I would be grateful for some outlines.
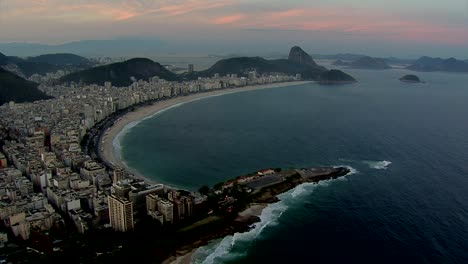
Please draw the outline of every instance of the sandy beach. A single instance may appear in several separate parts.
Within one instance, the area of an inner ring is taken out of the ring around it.
[[[310,81],[297,81],[295,82],[277,83],[264,85],[248,86],[236,88],[226,89],[194,94],[186,96],[181,96],[157,102],[151,105],[139,108],[121,117],[120,120],[116,121],[112,127],[108,128],[104,135],[100,140],[99,148],[99,152],[102,159],[112,164],[125,168],[136,177],[143,178],[148,181],[154,183],[156,183],[140,174],[125,165],[120,158],[119,150],[115,148],[113,143],[122,131],[124,131],[137,122],[160,112],[171,107],[188,102],[210,97],[233,93],[257,90],[290,86],[310,83]],[[103,139],[105,143],[101,143]]]
[[[121,167],[125,168],[136,177],[144,179],[149,182],[155,183],[132,169],[127,167],[122,161],[118,152],[119,150],[115,148],[113,142],[116,140],[120,133],[137,122],[160,112],[171,107],[184,103],[210,97],[233,93],[256,90],[291,86],[309,83],[308,81],[300,81],[296,82],[278,83],[265,85],[251,86],[220,90],[209,92],[195,94],[187,96],[183,96],[157,102],[151,105],[144,107],[142,107],[121,117],[120,120],[115,122],[113,126],[107,129],[104,136],[100,141],[99,150],[102,146],[103,150],[100,154],[102,159]],[[199,247],[195,247],[187,251],[180,251],[175,254],[175,256],[170,257],[163,263],[170,264],[186,264],[191,263],[193,255]],[[247,218],[250,216],[260,216],[262,211],[268,204],[252,204],[242,212],[239,214],[239,218]],[[105,139],[104,143],[102,143],[102,139]]]

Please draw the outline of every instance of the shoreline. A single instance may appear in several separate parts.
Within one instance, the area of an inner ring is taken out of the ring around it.
[[[166,264],[188,264],[192,263],[193,259],[199,248],[205,246],[211,242],[217,238],[215,238],[199,245],[193,245],[184,250],[180,250],[173,255],[169,257],[161,263]],[[252,203],[246,208],[240,212],[236,220],[241,222],[243,221],[247,222],[254,217],[259,219],[262,214],[263,210],[270,204],[268,203]],[[254,225],[255,223],[249,224]],[[255,222],[259,222],[259,220]]]
[[[198,249],[210,243],[216,239],[222,238],[237,233],[249,232],[257,223],[262,222],[262,216],[264,209],[271,205],[281,202],[281,200],[278,196],[293,190],[296,188],[305,184],[315,184],[324,180],[330,180],[351,175],[355,173],[351,168],[345,167],[331,167],[324,170],[319,168],[301,169],[300,172],[296,169],[288,173],[286,178],[282,182],[271,185],[267,185],[252,193],[252,200],[245,209],[239,212],[233,223],[236,222],[244,227],[236,230],[231,229],[227,232],[222,232],[217,235],[197,241],[197,243],[185,246],[180,250],[168,257],[163,263],[166,264],[188,264],[192,262],[193,258],[196,254]],[[293,172],[297,173],[291,174]]]
[[[136,178],[141,179],[154,184],[159,183],[155,180],[149,178],[130,167],[120,158],[120,150],[115,147],[120,140],[121,137],[133,127],[147,118],[150,118],[171,108],[179,106],[186,103],[212,97],[217,96],[234,93],[258,90],[293,86],[303,84],[312,83],[312,81],[294,81],[292,82],[284,82],[260,85],[248,86],[224,89],[207,92],[193,94],[185,96],[180,96],[156,102],[148,106],[141,107],[120,117],[113,125],[105,130],[103,136],[99,138],[97,150],[101,159],[115,166],[122,167]],[[101,143],[103,139],[105,143]],[[102,146],[103,151],[100,150]]]

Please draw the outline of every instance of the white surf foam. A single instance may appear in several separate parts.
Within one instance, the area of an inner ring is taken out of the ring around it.
[[[254,224],[254,226],[250,231],[243,233],[235,233],[235,234],[216,241],[206,246],[197,249],[193,257],[192,263],[199,264],[207,264],[220,263],[235,259],[247,255],[247,248],[268,228],[277,225],[279,220],[285,211],[286,212],[291,204],[296,203],[299,196],[312,193],[317,187],[324,187],[336,180],[332,179],[313,183],[304,183],[285,193],[279,195],[280,201],[276,203],[268,205],[262,212],[260,216],[260,222]],[[344,177],[358,173],[358,171],[352,167],[346,166],[352,171]]]
[[[370,168],[380,170],[385,170],[393,163],[390,161],[385,160],[383,161],[364,161],[364,163],[368,164]]]
[[[246,254],[246,250],[235,250],[237,249],[241,249],[245,246],[253,242],[267,227],[276,225],[278,220],[288,207],[284,202],[280,201],[280,202],[267,206],[262,212],[260,216],[260,222],[254,224],[252,229],[250,231],[243,233],[235,233],[234,235],[225,237],[221,240],[216,241],[206,246],[197,249],[192,263],[196,263],[209,264],[222,262],[240,257]]]

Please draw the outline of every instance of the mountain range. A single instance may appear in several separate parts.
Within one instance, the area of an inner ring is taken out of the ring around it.
[[[230,74],[236,74],[240,77],[247,76],[249,72],[254,71],[260,74],[278,73],[292,75],[301,74],[302,78],[310,80],[318,80],[321,74],[328,71],[327,69],[316,64],[312,57],[299,47],[296,46],[291,49],[287,59],[268,60],[260,57],[240,57],[224,59],[217,62],[207,70],[177,75],[167,70],[158,63],[147,59],[133,59],[126,61],[93,68],[82,71],[75,72],[61,78],[59,81],[63,83],[70,82],[90,84],[94,83],[102,85],[106,81],[111,81],[114,86],[128,86],[133,82],[131,78],[147,80],[151,77],[156,76],[169,81],[182,80],[194,80],[200,77],[212,77],[216,74],[223,76]]]
[[[433,71],[456,72],[468,72],[468,62],[466,61],[458,60],[454,58],[443,59],[441,58],[435,58],[424,56],[416,61],[411,65],[406,68],[414,71],[432,72]]]
[[[89,56],[120,56],[123,54],[130,55],[129,52],[136,51],[141,54],[151,54],[157,52],[159,47],[160,48],[164,46],[164,42],[158,39],[120,39],[98,40],[83,40],[54,45],[31,43],[0,43],[0,50],[7,54],[12,54],[24,57],[52,53],[71,53]]]
[[[178,75],[168,70],[160,64],[149,59],[143,58],[136,58],[121,62],[91,68],[91,62],[85,58],[71,54],[50,54],[24,59],[17,57],[10,57],[0,54],[0,65],[16,64],[26,76],[36,73],[41,73],[53,67],[87,67],[87,69],[76,71],[59,79],[57,83],[74,83],[103,85],[106,81],[110,81],[115,87],[129,86],[136,80],[148,80],[152,77],[157,76],[168,81],[192,80],[202,77],[211,77],[216,74],[223,76],[230,74],[236,74],[240,76],[247,76],[250,71],[254,71],[259,74],[270,74],[275,73],[292,75],[301,74],[303,79],[318,81],[325,84],[355,82],[354,78],[338,70],[329,71],[324,67],[317,65],[313,58],[299,47],[295,46],[290,51],[287,59],[268,60],[260,57],[239,57],[220,60],[207,70]],[[7,97],[2,95],[2,103],[12,100],[20,102],[29,100],[33,101],[48,98],[37,89],[37,84],[25,80],[20,77],[2,69],[3,74],[0,78],[4,81],[3,89],[9,89]],[[27,99],[24,95],[31,95]]]
[[[345,62],[340,59],[334,62],[333,65],[340,66],[346,66],[350,68],[359,69],[371,69],[376,70],[391,69],[391,65],[390,67],[385,60],[385,59],[366,56],[362,56],[350,62]]]

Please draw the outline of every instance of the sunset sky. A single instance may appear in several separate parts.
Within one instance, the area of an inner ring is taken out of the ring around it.
[[[430,52],[442,56],[468,56],[468,0],[451,0],[439,1],[417,0],[308,0],[113,0],[0,0],[0,42],[27,42],[55,44],[85,39],[142,38],[157,38],[181,47],[185,46],[190,51],[202,51],[201,47],[221,49],[243,49],[279,51],[293,44],[303,45],[319,53],[342,52],[364,52],[388,55],[397,55],[403,51],[407,55]]]

